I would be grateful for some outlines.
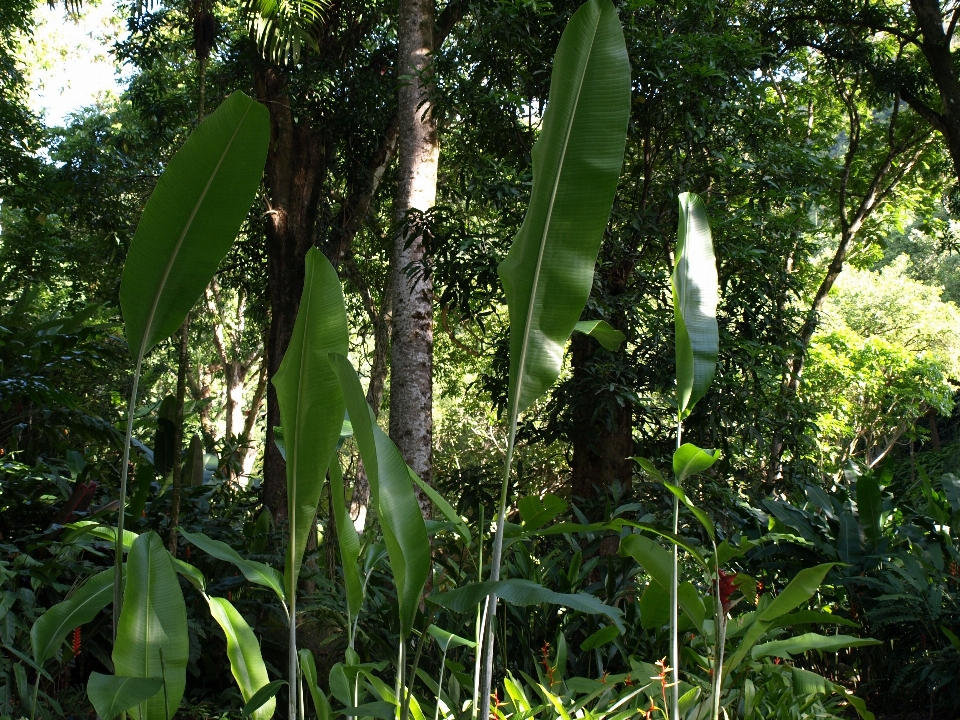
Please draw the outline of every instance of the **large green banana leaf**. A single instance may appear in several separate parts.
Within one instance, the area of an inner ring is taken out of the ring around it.
[[[250,701],[257,691],[266,686],[270,682],[263,659],[259,643],[251,628],[232,604],[227,599],[207,596],[211,614],[224,632],[227,643],[227,652],[231,666],[231,670],[245,702]],[[272,697],[250,714],[256,720],[268,720],[273,717],[276,706],[276,699]]]
[[[131,714],[137,720],[170,720],[179,706],[184,692],[189,646],[184,598],[171,559],[159,535],[152,531],[141,535],[135,540],[128,554],[124,604],[119,620],[117,636],[112,655],[117,676],[141,678],[164,678],[166,691],[129,710]]]
[[[359,378],[349,360],[342,355],[331,354],[331,362],[339,378],[357,444],[369,479],[372,497],[383,532],[397,590],[402,640],[410,636],[423,589],[430,572],[430,557],[429,542],[424,521],[413,489],[412,474],[395,445],[376,424],[365,398]]]
[[[156,695],[161,694],[163,687],[163,679],[158,677],[154,678],[115,676],[92,672],[88,680],[87,691],[88,697],[101,720],[111,720],[118,715],[129,710]]]
[[[272,381],[276,389],[284,436],[286,459],[289,541],[284,574],[288,603],[293,603],[303,554],[319,501],[328,467],[336,449],[343,421],[344,407],[339,381],[330,364],[329,353],[345,354],[348,350],[348,327],[341,284],[334,268],[320,251],[314,248],[307,252],[304,288],[291,340],[280,366]]]
[[[121,283],[120,300],[130,351],[135,358],[142,358],[154,346],[176,330],[204,290],[236,236],[255,196],[263,171],[270,134],[268,110],[239,91],[229,96],[220,107],[200,124],[170,161],[148,201],[127,255]]]
[[[622,164],[630,106],[630,69],[623,33],[613,4],[608,0],[589,0],[573,15],[559,43],[553,68],[549,98],[539,137],[533,149],[533,186],[526,216],[508,254],[498,268],[510,313],[510,366],[509,417],[511,423],[558,379],[565,346],[579,319],[592,287],[595,263],[613,201]]]
[[[672,278],[676,340],[676,367],[678,412],[681,419],[687,415],[697,401],[704,396],[715,375],[719,342],[716,312],[718,297],[718,278],[710,228],[704,203],[697,194],[683,192],[679,197],[680,210],[677,247]]]
[[[330,464],[331,492],[334,516],[343,572],[348,614],[348,638],[352,638],[353,624],[360,612],[363,600],[363,588],[358,561],[361,550],[360,539],[345,504],[344,489],[342,473],[338,459],[334,458]]]
[[[30,633],[34,659],[38,666],[42,666],[44,662],[53,656],[71,631],[80,626],[90,622],[109,604],[113,597],[115,568],[110,568],[90,578],[66,600],[51,607],[34,623]]]

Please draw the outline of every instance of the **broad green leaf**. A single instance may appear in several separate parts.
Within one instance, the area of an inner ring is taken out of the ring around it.
[[[275,697],[281,687],[288,684],[285,680],[275,680],[261,687],[245,704],[241,712],[241,717],[248,717],[256,713],[256,711],[271,702],[275,703]]]
[[[206,593],[206,580],[202,573],[198,568],[171,555],[171,560],[176,572],[190,582],[200,593]]]
[[[873,473],[869,472],[863,474],[857,479],[856,488],[856,497],[859,516],[867,539],[875,546],[879,543],[881,532],[882,499],[880,487]]]
[[[578,321],[573,330],[593,337],[606,349],[612,351],[617,351],[626,338],[624,334],[620,331],[615,329],[605,321],[601,320],[594,320],[590,321]]]
[[[715,538],[715,530],[713,522],[705,512],[695,506],[687,497],[683,490],[679,487],[668,483],[664,483],[665,487],[674,495],[679,499],[681,503],[691,511],[708,533],[711,538]]]
[[[311,697],[318,720],[332,720],[332,708],[326,695],[318,685],[318,676],[314,657],[311,650],[304,648],[298,651],[301,670],[303,674],[303,678]]]
[[[654,525],[629,521],[620,518],[616,518],[608,522],[595,523],[586,525],[575,523],[560,523],[528,534],[541,536],[572,533],[610,531],[619,533],[626,527],[634,528],[660,536],[688,552],[699,565],[705,569],[709,567],[702,553],[687,539]]]
[[[443,652],[445,652],[451,647],[476,647],[476,642],[461,637],[431,624],[428,628],[427,631],[437,642]]]
[[[602,646],[614,640],[619,634],[618,628],[614,625],[608,625],[589,635],[581,644],[581,650],[585,651],[589,651]]]
[[[670,616],[670,592],[655,580],[651,580],[642,594],[640,601],[640,616],[643,629],[648,630],[661,627],[669,622]]]
[[[331,484],[330,488],[336,529],[343,571],[348,613],[348,621],[352,627],[353,622],[360,612],[363,601],[363,586],[358,565],[361,548],[360,540],[350,515],[345,506],[343,479],[338,457],[334,456],[330,462],[329,469]]]
[[[765,657],[777,657],[789,659],[794,655],[812,650],[818,650],[826,652],[836,652],[841,649],[881,644],[878,640],[845,635],[824,635],[813,633],[807,633],[782,640],[772,641],[755,646],[751,651],[751,657],[756,660]]]
[[[945,626],[941,625],[940,628],[945,635],[948,639],[953,647],[958,651],[960,651],[960,638],[954,633]]]
[[[135,677],[106,675],[93,671],[88,680],[87,695],[99,718],[103,720],[111,720],[118,715],[146,701],[160,693],[162,697],[163,677]]]
[[[791,673],[793,682],[794,692],[798,697],[804,697],[811,694],[826,695],[833,692],[833,683],[816,673],[799,668],[792,668]]]
[[[421,489],[454,527],[459,535],[463,538],[468,545],[472,545],[472,534],[464,520],[457,514],[455,510],[445,498],[428,484],[423,481],[411,470],[410,473],[411,478]]]
[[[957,513],[960,509],[960,479],[953,473],[946,473],[941,476],[941,484],[945,495],[951,507],[952,512]]]
[[[875,715],[871,712],[867,710],[865,702],[860,698],[856,696],[849,690],[838,685],[835,685],[834,688],[836,692],[843,694],[847,701],[857,712],[863,720],[875,720]]]
[[[105,526],[95,521],[85,520],[64,525],[71,530],[71,532],[65,536],[63,542],[67,544],[75,541],[84,535],[88,534],[99,539],[109,541],[114,544],[116,537],[116,528],[112,526]],[[132,531],[124,530],[122,547],[124,552],[128,552],[138,535]]]
[[[863,529],[853,512],[851,504],[847,502],[844,506],[844,511],[839,520],[839,531],[837,539],[837,550],[840,560],[845,563],[856,563],[863,554]]]
[[[713,450],[705,451],[690,443],[685,443],[675,451],[673,458],[674,479],[678,486],[687,478],[700,473],[710,468],[719,458],[719,452]]]
[[[112,657],[117,675],[144,678],[164,677],[165,691],[129,711],[136,720],[170,719],[176,713],[184,692],[189,647],[186,612],[183,596],[170,556],[159,536],[153,531],[138,536],[128,555],[123,608],[120,617]],[[169,709],[169,716],[165,711],[165,701]]]
[[[620,556],[630,556],[640,565],[649,576],[663,588],[667,589],[671,587],[672,579],[672,557],[670,553],[650,538],[634,533],[621,539],[619,550]]]
[[[660,482],[665,482],[665,478],[662,474],[650,460],[640,457],[633,457],[634,461],[641,466],[644,471],[654,479]]]
[[[402,639],[410,636],[421,596],[430,571],[430,549],[425,525],[413,488],[410,471],[395,445],[379,428],[367,403],[357,374],[349,360],[341,354],[330,354],[330,361],[337,375],[353,428],[354,436],[369,479],[372,497],[383,532],[397,590],[400,615],[400,632]]]
[[[223,598],[207,596],[207,600],[211,614],[223,631],[227,641],[227,654],[230,661],[231,670],[245,702],[250,702],[257,692],[268,684],[269,679],[257,638],[243,617],[229,601]],[[251,713],[255,720],[268,720],[274,715],[276,702],[272,695]]]
[[[235,92],[196,128],[165,169],[147,203],[126,257],[120,289],[120,300],[128,345],[134,358],[142,358],[159,342],[170,336],[181,324],[206,287],[236,236],[258,189],[264,166],[270,134],[269,115],[266,108],[240,92]]]
[[[477,605],[493,593],[506,602],[519,606],[546,604],[558,605],[589,614],[603,615],[609,618],[622,633],[624,629],[621,610],[603,603],[597,597],[584,593],[560,594],[531,581],[520,579],[507,579],[498,581],[489,581],[471,584],[446,592],[430,596],[427,600],[440,606],[459,612],[476,612]]]
[[[835,563],[826,563],[801,570],[794,578],[760,614],[759,621],[773,621],[796,608],[808,600],[816,593],[830,569],[834,567]]]
[[[781,616],[772,623],[771,629],[777,627],[787,627],[812,624],[828,625],[831,624],[859,628],[859,624],[853,621],[831,613],[811,610],[801,610]]]
[[[681,608],[694,624],[695,629],[699,632],[703,632],[703,624],[706,616],[706,612],[704,604],[699,594],[694,586],[689,581],[681,583],[678,587],[678,601]]]
[[[289,603],[294,599],[303,554],[316,512],[329,464],[335,453],[344,417],[344,404],[338,380],[330,364],[329,353],[347,354],[349,338],[341,284],[334,268],[318,249],[310,248],[306,257],[304,286],[297,317],[291,338],[279,368],[273,378],[282,422],[286,461],[289,538],[284,575]]]
[[[523,497],[518,500],[518,506],[523,522],[524,531],[538,529],[566,511],[567,503],[561,498],[548,492],[542,500],[536,496]]]
[[[609,0],[589,0],[571,18],[560,40],[554,62],[549,97],[538,140],[533,149],[533,185],[526,216],[505,260],[498,267],[510,314],[510,357],[508,421],[512,427],[517,417],[555,382],[561,369],[565,346],[575,327],[592,288],[596,260],[621,171],[630,106],[630,69],[623,34],[615,8]]]
[[[109,568],[90,578],[65,600],[51,607],[33,624],[30,633],[33,657],[38,666],[42,666],[49,658],[53,657],[69,633],[78,627],[93,621],[100,611],[107,607],[113,599],[114,578],[115,568]]]
[[[180,534],[183,538],[203,551],[217,559],[234,564],[241,572],[248,581],[267,587],[273,590],[281,601],[284,602],[283,580],[278,571],[266,564],[245,559],[227,544],[210,538],[202,533],[190,533],[181,529]]]
[[[679,216],[678,239],[672,278],[676,341],[677,404],[680,416],[684,417],[705,394],[715,374],[719,343],[719,339],[716,311],[719,289],[717,272],[709,223],[704,202],[694,193],[681,193],[679,197]]]

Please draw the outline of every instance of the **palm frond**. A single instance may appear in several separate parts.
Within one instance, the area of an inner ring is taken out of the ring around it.
[[[267,58],[275,62],[285,64],[296,64],[305,48],[319,50],[319,31],[326,18],[326,14],[331,0],[246,0],[246,9],[249,27],[262,54]]]

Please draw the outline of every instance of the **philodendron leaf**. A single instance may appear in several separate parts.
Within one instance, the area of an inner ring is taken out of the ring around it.
[[[630,69],[623,34],[614,5],[608,0],[589,0],[574,14],[562,36],[555,56],[548,102],[538,139],[533,149],[533,187],[523,223],[498,271],[505,291],[510,317],[510,380],[508,416],[510,424],[555,382],[560,372],[565,347],[588,298],[592,285],[597,255],[610,212],[622,164],[630,106]]]
[[[69,633],[78,627],[92,621],[113,599],[114,576],[115,568],[109,568],[88,579],[80,588],[64,601],[49,608],[33,625],[30,632],[33,657],[38,666],[42,666],[49,658],[53,657]]]
[[[163,677],[141,677],[115,676],[92,672],[88,680],[87,695],[101,720],[111,720],[118,715],[131,709],[162,693],[163,685]]]
[[[165,169],[147,203],[125,261],[120,292],[120,300],[130,352],[136,358],[143,358],[154,345],[170,336],[200,297],[235,238],[255,196],[262,175],[270,135],[269,116],[266,108],[240,92],[235,92],[196,128]]]
[[[596,597],[585,593],[564,594],[555,592],[529,580],[517,579],[509,579],[497,581],[489,581],[467,585],[448,592],[430,596],[429,601],[441,606],[459,612],[472,612],[476,610],[477,605],[493,593],[506,602],[518,606],[526,606],[538,604],[549,604],[558,605],[589,614],[597,614],[607,616],[621,632],[624,630],[622,612],[617,608],[605,604]]]
[[[244,618],[227,599],[216,597],[207,597],[211,614],[223,631],[227,642],[227,652],[232,672],[245,702],[250,702],[256,693],[268,685],[269,679],[258,640]],[[276,702],[272,695],[250,713],[255,720],[268,720],[274,715]]]
[[[389,556],[397,591],[400,616],[400,632],[402,639],[410,636],[419,605],[421,595],[430,571],[430,552],[425,523],[413,489],[412,472],[405,463],[398,449],[376,424],[355,370],[349,360],[341,354],[330,354],[330,361],[338,377],[353,429],[355,439],[369,480],[372,498],[378,514]]]
[[[675,482],[678,486],[687,478],[700,473],[710,468],[719,458],[719,452],[712,450],[705,451],[690,443],[685,443],[675,451],[673,458],[673,466]]]
[[[272,381],[276,391],[282,424],[286,461],[289,542],[284,575],[289,603],[294,597],[303,555],[316,511],[329,464],[335,453],[342,426],[345,408],[339,382],[329,362],[330,353],[346,354],[348,350],[348,327],[341,284],[334,268],[318,249],[313,248],[307,252],[304,285],[298,314],[290,341],[279,368]]]
[[[699,399],[704,396],[715,374],[719,343],[719,339],[716,311],[719,290],[717,270],[709,224],[704,203],[695,193],[682,193],[679,197],[679,217],[678,240],[672,279],[676,341],[677,404],[680,417],[685,417]]]
[[[626,338],[624,333],[612,327],[606,321],[600,320],[592,320],[588,321],[578,321],[573,330],[593,337],[606,349],[612,351],[617,351]]]
[[[128,553],[124,600],[112,656],[116,673],[122,676],[142,678],[164,677],[166,687],[164,692],[131,709],[130,714],[137,720],[171,719],[176,712],[184,693],[189,646],[185,603],[170,556],[159,536],[151,531],[139,536]]]

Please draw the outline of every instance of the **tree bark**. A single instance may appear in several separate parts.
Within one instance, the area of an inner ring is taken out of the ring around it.
[[[610,418],[597,417],[595,400],[589,397],[578,397],[572,413],[573,430],[572,435],[573,452],[571,490],[574,496],[588,500],[600,498],[605,490],[618,480],[624,489],[629,489],[632,477],[632,462],[629,458],[633,455],[632,418],[632,406],[626,403],[622,406],[616,406]],[[599,345],[593,338],[576,332],[572,339],[571,357],[575,384],[579,380],[583,381]],[[588,520],[599,521],[602,517],[595,517],[589,505],[586,509]]]
[[[423,239],[400,230],[395,238],[393,256],[393,304],[390,407],[390,435],[406,461],[423,480],[429,483],[432,479],[433,284],[423,265],[427,252]],[[400,228],[408,210],[428,210],[435,204],[439,150],[437,128],[432,114],[430,80],[431,53],[434,49],[434,0],[401,0],[398,31],[399,47],[398,74],[401,78],[399,92],[399,179],[394,218]],[[430,515],[430,502],[423,496],[418,498],[425,517]]]
[[[266,104],[271,116],[271,141],[265,168],[265,178],[267,202],[266,243],[271,319],[266,351],[268,378],[272,379],[278,369],[291,337],[304,284],[305,256],[314,241],[320,191],[325,173],[325,156],[322,144],[312,128],[294,118],[286,78],[277,67],[266,67],[255,72],[255,85],[259,99]],[[269,383],[267,395],[267,420],[262,499],[278,523],[287,518],[285,463],[274,441],[273,428],[281,424],[275,389]]]

